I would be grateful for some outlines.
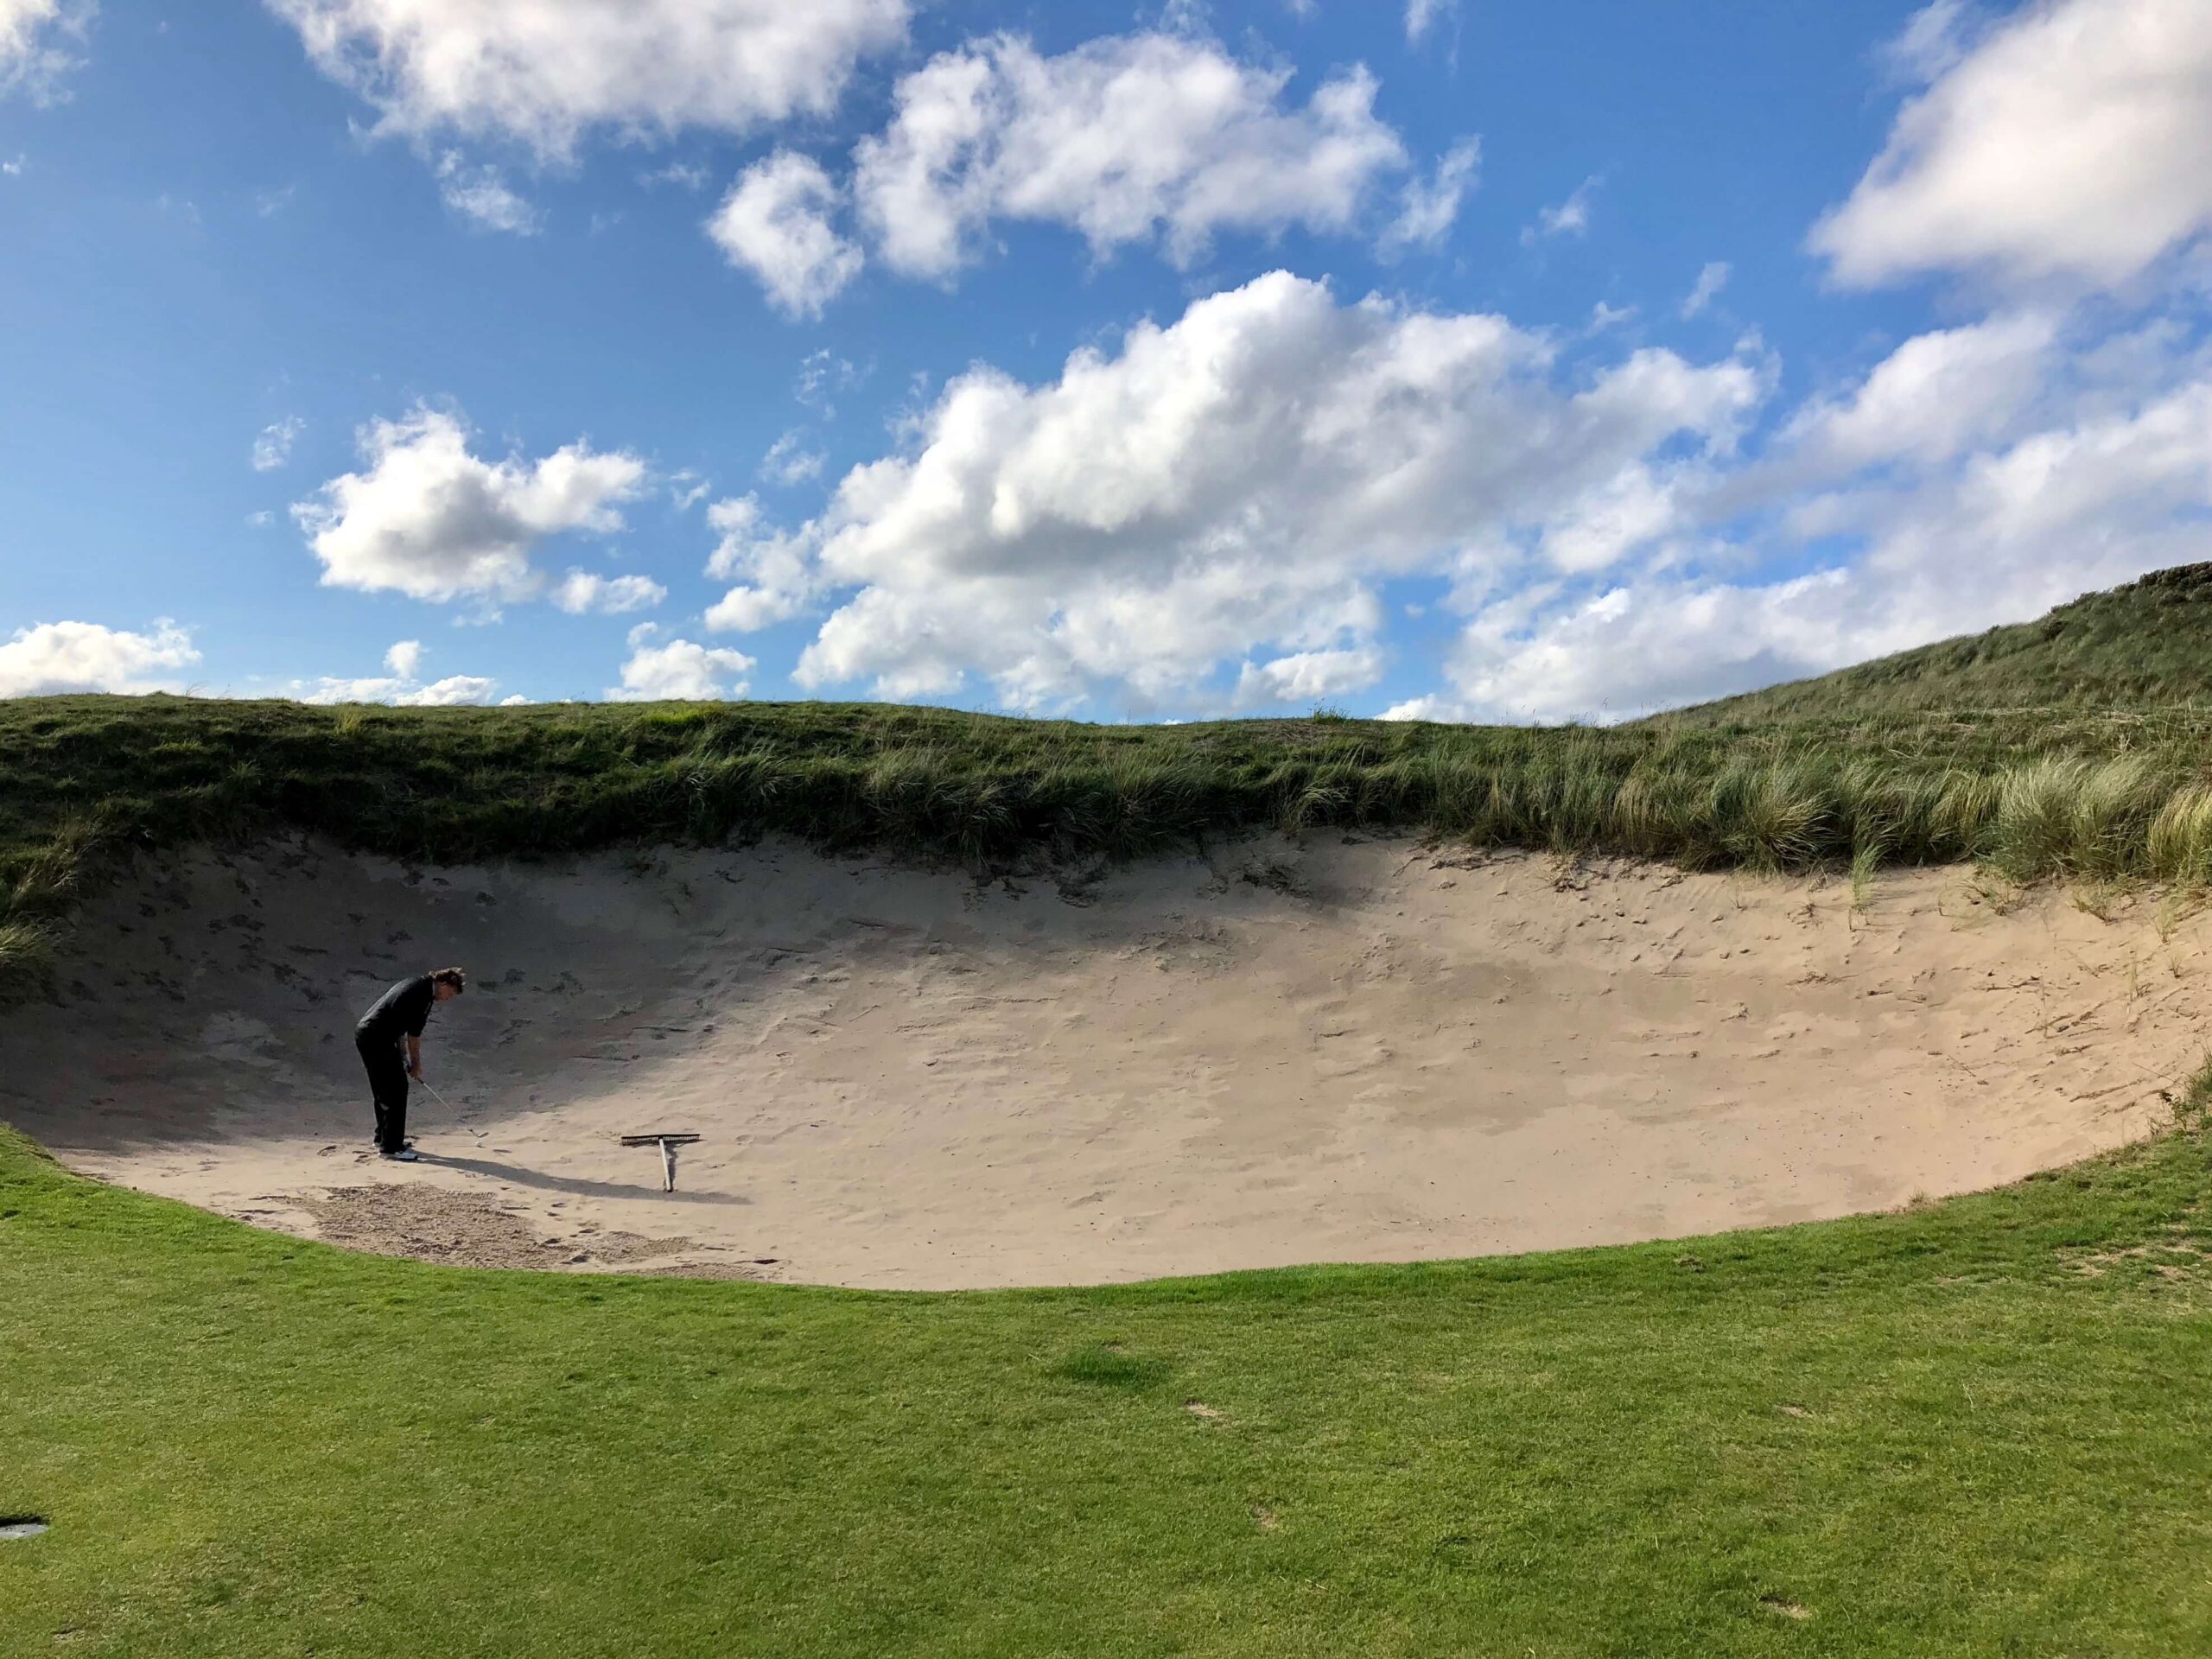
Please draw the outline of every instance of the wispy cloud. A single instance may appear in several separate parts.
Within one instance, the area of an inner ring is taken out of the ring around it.
[[[61,83],[64,77],[84,62],[64,41],[81,48],[97,10],[97,0],[0,0],[0,97],[20,92],[35,105],[47,105],[66,101],[68,93]]]
[[[477,227],[488,231],[528,236],[537,234],[543,228],[543,216],[537,207],[507,186],[499,168],[488,164],[469,165],[458,151],[448,150],[440,159],[435,168],[445,205]]]
[[[1686,320],[1694,318],[1704,311],[1726,284],[1732,273],[1732,266],[1726,261],[1712,261],[1703,266],[1694,284],[1680,308],[1680,315]]]
[[[1601,175],[1593,175],[1585,180],[1563,202],[1540,209],[1535,224],[1524,228],[1520,238],[1524,246],[1561,235],[1586,236],[1591,221],[1591,198],[1602,182]]]
[[[1385,232],[1378,250],[1387,256],[1412,246],[1434,247],[1443,241],[1457,218],[1465,194],[1473,187],[1481,152],[1479,139],[1469,138],[1455,143],[1440,160],[1430,178],[1414,177],[1404,187],[1400,216]]]
[[[794,429],[783,434],[764,455],[759,469],[761,478],[787,488],[821,476],[827,458],[820,452],[805,448],[804,429]]]
[[[256,438],[251,454],[251,466],[257,472],[273,471],[283,466],[289,459],[293,446],[304,429],[304,422],[297,416],[289,416],[265,427]]]
[[[1437,23],[1457,11],[1458,0],[1408,0],[1404,22],[1408,41],[1418,45]]]
[[[702,190],[709,183],[711,175],[707,167],[702,163],[674,162],[661,168],[639,174],[639,183],[649,188],[667,185],[694,192]]]

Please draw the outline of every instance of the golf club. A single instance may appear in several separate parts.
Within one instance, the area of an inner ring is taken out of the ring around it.
[[[450,1114],[454,1114],[454,1109],[441,1093],[424,1078],[416,1078],[417,1082]],[[484,1138],[484,1133],[459,1120],[456,1113],[454,1116],[455,1126],[466,1130],[473,1135],[480,1142]]]

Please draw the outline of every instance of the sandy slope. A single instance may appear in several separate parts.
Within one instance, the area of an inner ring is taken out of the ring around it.
[[[1046,877],[992,885],[865,860],[826,861],[798,847],[422,872],[303,843],[152,868],[93,905],[60,1003],[0,1015],[0,1111],[81,1170],[274,1226],[436,1259],[527,1266],[667,1268],[855,1285],[918,1287],[1096,1281],[1307,1262],[1430,1258],[1645,1238],[1865,1211],[2005,1181],[2143,1134],[2205,1046],[2196,1007],[2208,919],[2160,931],[2147,899],[2103,919],[2050,893],[1999,913],[1960,871],[1890,876],[1859,914],[1846,887],[1494,857],[1329,836],[1300,847],[1273,838],[1071,883]],[[454,1111],[417,1091],[414,1128],[429,1161],[406,1170],[367,1157],[368,1112],[350,1024],[388,980],[450,961],[470,968],[476,988],[435,1016],[425,1066]],[[654,1154],[619,1147],[619,1134],[663,1128],[702,1132],[664,1197]]]

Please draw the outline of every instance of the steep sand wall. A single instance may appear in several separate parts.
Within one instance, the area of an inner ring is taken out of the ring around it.
[[[63,1000],[0,1014],[0,1111],[83,1171],[285,1230],[441,1260],[564,1268],[625,1267],[910,1287],[1103,1281],[1291,1263],[1437,1258],[1665,1236],[1862,1211],[2006,1181],[2147,1133],[2206,1046],[2197,1007],[2209,924],[2139,899],[2100,917],[2056,891],[1993,905],[1960,870],[1890,875],[1859,912],[1847,886],[1487,855],[1336,836],[1251,842],[1074,881],[1046,876],[989,883],[867,859],[827,860],[796,845],[422,871],[304,842],[152,866],[92,903],[66,970]],[[471,994],[436,1012],[425,1068],[452,1109],[417,1090],[412,1125],[426,1160],[408,1167],[374,1160],[352,1020],[391,979],[454,962],[472,970]],[[664,1196],[656,1154],[617,1145],[619,1135],[664,1128],[701,1133]]]

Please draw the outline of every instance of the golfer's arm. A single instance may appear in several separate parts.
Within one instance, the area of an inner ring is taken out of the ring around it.
[[[416,1033],[407,1033],[405,1039],[408,1064],[410,1071],[419,1071],[421,1063],[420,1053],[420,1039]]]

